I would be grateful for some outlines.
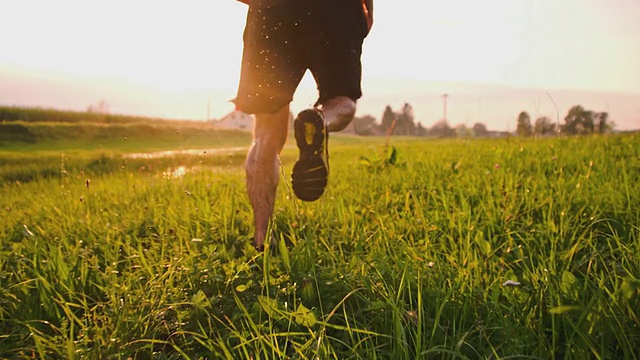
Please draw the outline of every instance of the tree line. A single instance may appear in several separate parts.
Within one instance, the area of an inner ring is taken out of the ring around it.
[[[532,124],[531,119],[528,113],[524,111],[520,113],[517,119],[517,126],[516,133],[520,136],[544,136],[560,134],[573,135],[603,134],[613,131],[615,124],[609,120],[609,116],[607,112],[597,112],[585,109],[580,105],[576,105],[570,109],[564,119],[564,124],[557,124],[551,121],[548,117],[544,116],[539,118]]]
[[[426,127],[420,122],[416,122],[413,108],[409,103],[405,103],[399,111],[394,111],[388,104],[385,108],[380,123],[376,123],[376,118],[370,115],[354,118],[354,130],[356,134],[363,135],[390,135],[413,136],[448,137],[482,137],[507,135],[506,132],[490,131],[484,123],[478,122],[470,127],[464,124],[460,124],[452,126],[444,119],[437,121],[432,127]]]
[[[603,134],[613,131],[615,124],[609,120],[608,112],[598,112],[584,109],[580,104],[571,108],[564,119],[564,124],[558,124],[546,116],[542,116],[532,122],[530,115],[525,111],[520,112],[516,120],[516,129],[515,134],[503,131],[490,131],[484,123],[477,122],[471,127],[464,124],[451,126],[446,119],[439,120],[430,127],[423,126],[421,122],[416,122],[413,108],[409,103],[405,103],[399,111],[394,111],[389,104],[384,109],[380,123],[371,115],[356,117],[353,122],[354,132],[360,135],[391,135],[414,136],[447,137],[497,137],[514,135],[525,136],[547,136],[563,134],[570,135]]]

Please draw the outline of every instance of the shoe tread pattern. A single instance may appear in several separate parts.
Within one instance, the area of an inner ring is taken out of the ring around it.
[[[327,133],[321,113],[313,108],[300,113],[294,122],[294,130],[297,145],[300,151],[299,158],[293,168],[291,181],[294,193],[298,198],[304,201],[315,201],[323,194],[327,185],[329,171],[327,161],[326,137]],[[312,137],[307,131],[313,131]],[[308,139],[313,139],[309,144]]]

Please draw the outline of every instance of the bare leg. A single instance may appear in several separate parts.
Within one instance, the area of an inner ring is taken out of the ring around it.
[[[323,115],[329,132],[337,132],[342,130],[348,126],[353,119],[356,111],[356,102],[349,98],[344,96],[337,96],[326,101],[322,106]]]
[[[264,243],[269,222],[273,213],[274,208],[276,191],[279,179],[277,157],[284,145],[287,137],[289,114],[289,106],[287,105],[274,114],[256,114],[252,145],[247,156],[245,164],[247,191],[253,209],[255,230],[254,237],[254,245],[260,249]]]

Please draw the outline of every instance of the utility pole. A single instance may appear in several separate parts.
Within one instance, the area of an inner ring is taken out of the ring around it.
[[[443,113],[444,117],[443,117],[446,124],[448,122],[447,115],[447,99],[449,95],[445,93],[445,94],[442,95],[443,99]]]

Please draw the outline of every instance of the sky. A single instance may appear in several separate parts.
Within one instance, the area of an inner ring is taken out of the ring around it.
[[[358,115],[370,114],[379,119],[386,104],[398,111],[406,101],[414,107],[417,121],[428,127],[443,117],[442,94],[448,93],[448,117],[451,124],[483,122],[496,130],[513,130],[519,111],[561,120],[571,106],[578,104],[595,111],[608,111],[619,129],[640,128],[640,26],[640,0],[375,0],[375,23],[363,49],[363,97],[359,102]],[[158,117],[200,119],[220,117],[234,109],[228,100],[234,97],[239,77],[242,39],[247,6],[233,0],[134,1],[126,0],[0,0],[0,44],[0,105],[36,106],[84,111],[91,104],[106,101],[112,113],[143,115]],[[291,108],[295,112],[314,104],[317,95],[312,78],[307,74],[296,94]]]

